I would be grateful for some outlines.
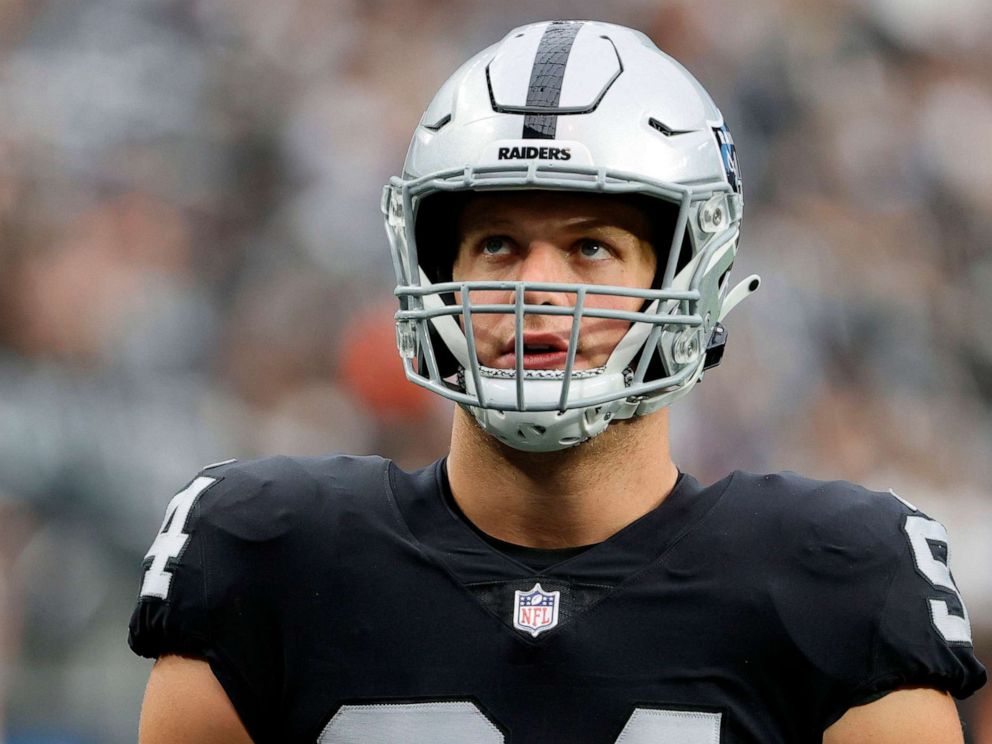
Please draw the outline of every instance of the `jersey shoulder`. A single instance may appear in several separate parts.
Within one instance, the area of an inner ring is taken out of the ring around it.
[[[274,540],[313,520],[331,518],[335,510],[362,503],[371,504],[375,495],[383,493],[388,462],[382,458],[339,455],[310,458],[279,456],[247,461],[232,461],[203,469],[194,481],[202,479],[206,486],[198,502],[191,527],[216,529],[228,535],[250,542]]]
[[[177,653],[206,659],[255,740],[280,740],[274,729],[284,664],[279,641],[313,603],[315,576],[340,574],[342,555],[360,554],[365,536],[392,519],[386,485],[388,462],[379,458],[339,456],[300,458],[279,456],[255,461],[223,463],[203,469],[169,503],[163,523],[145,558],[139,599],[130,620],[128,642],[134,652],[147,658]]]
[[[162,524],[145,557],[137,607],[132,617],[129,640],[134,651],[147,657],[169,653],[200,653],[209,642],[212,612],[229,605],[232,597],[254,596],[260,600],[277,595],[281,585],[306,569],[299,561],[334,540],[346,520],[382,521],[384,499],[375,497],[384,493],[388,461],[370,457],[331,456],[319,458],[278,457],[243,462],[231,461],[204,468],[169,501]]]
[[[757,520],[759,529],[773,533],[777,544],[802,550],[813,549],[853,558],[871,555],[881,557],[905,553],[905,540],[899,525],[905,516],[916,510],[892,492],[873,491],[851,482],[840,480],[828,481],[811,479],[792,472],[761,474],[736,472],[728,489],[731,503],[738,509],[747,511]]]
[[[900,686],[931,686],[963,698],[985,683],[985,671],[974,655],[966,606],[952,578],[950,541],[944,527],[893,492],[873,491],[846,481],[818,481],[787,472],[767,475],[736,473],[728,490],[731,515],[742,526],[753,554],[762,556],[754,560],[753,581],[765,591],[785,632],[804,659],[837,683],[838,699],[826,722],[831,723],[850,706],[863,703]]]
[[[741,548],[761,557],[752,562],[755,580],[770,587],[770,593],[785,619],[793,618],[804,627],[815,628],[822,622],[836,625],[840,614],[848,628],[861,627],[869,634],[896,574],[916,574],[912,547],[905,531],[906,519],[917,511],[892,493],[873,491],[847,481],[824,481],[807,478],[791,472],[771,474],[735,473],[724,501],[729,507],[727,516],[747,529],[736,529],[737,539],[743,541]],[[926,591],[926,582],[920,581],[920,591]],[[819,613],[816,617],[807,617],[813,610]],[[833,634],[823,627],[825,637]]]

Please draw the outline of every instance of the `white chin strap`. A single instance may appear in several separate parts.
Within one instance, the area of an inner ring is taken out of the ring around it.
[[[613,419],[620,417],[621,409],[631,407],[622,400],[611,401],[601,405],[567,410],[522,411],[512,410],[517,407],[517,382],[515,376],[490,376],[504,371],[482,367],[480,377],[488,407],[466,406],[481,427],[501,441],[517,449],[536,452],[555,451],[571,447],[603,432]],[[568,397],[577,399],[590,398],[622,391],[625,386],[623,373],[609,372],[606,366],[595,370],[584,371],[580,377],[573,374]],[[532,376],[530,370],[525,379],[525,405],[548,407],[558,405],[565,376],[558,370],[533,370],[552,373],[546,377]],[[466,393],[476,396],[475,382],[471,375],[465,375]]]

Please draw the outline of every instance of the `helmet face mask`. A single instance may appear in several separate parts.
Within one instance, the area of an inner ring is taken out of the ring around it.
[[[725,313],[758,285],[756,276],[729,294],[726,281],[736,250],[742,205],[733,146],[718,110],[694,78],[636,31],[594,22],[551,22],[515,29],[501,42],[471,59],[442,87],[418,126],[401,178],[393,178],[383,192],[383,206],[397,280],[397,341],[408,379],[466,407],[485,430],[516,449],[549,452],[578,444],[602,432],[612,421],[648,414],[686,394],[706,367],[707,348]],[[668,245],[656,245],[658,268],[652,288],[592,284],[519,281],[451,281],[453,239],[461,194],[524,189],[636,197],[666,216]],[[524,366],[524,328],[537,321],[534,316],[568,316],[570,325],[567,353],[561,369],[529,369]],[[514,368],[497,369],[481,364],[475,338],[483,317],[496,313],[513,321]],[[584,320],[629,323],[629,329],[601,367],[580,370],[575,359]],[[528,303],[528,297],[543,292],[571,298],[571,305]]]

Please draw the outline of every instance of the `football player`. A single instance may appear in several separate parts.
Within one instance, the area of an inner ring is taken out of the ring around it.
[[[142,743],[183,742],[573,744],[961,743],[962,731],[951,696],[964,697],[985,683],[985,671],[973,654],[968,615],[950,573],[944,527],[891,493],[874,493],[852,484],[737,472],[709,487],[678,471],[668,451],[668,408],[721,359],[727,313],[758,286],[757,276],[730,283],[744,205],[733,141],[719,110],[694,77],[637,31],[603,23],[559,21],[521,27],[464,64],[440,89],[417,128],[401,175],[386,187],[382,204],[397,277],[397,342],[409,380],[456,402],[450,454],[413,474],[375,457],[277,458],[207,467],[176,495],[148,555],[129,640],[136,653],[157,658],[146,693],[140,733]]]

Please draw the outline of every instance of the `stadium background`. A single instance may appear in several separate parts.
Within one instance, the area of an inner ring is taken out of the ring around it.
[[[171,495],[204,463],[273,453],[380,452],[413,466],[444,453],[449,409],[401,381],[391,335],[391,270],[378,210],[381,184],[399,169],[409,137],[432,92],[462,60],[520,23],[552,17],[600,18],[640,27],[691,70],[719,101],[738,143],[748,205],[737,276],[756,271],[766,278],[762,290],[731,317],[727,360],[675,411],[674,448],[681,467],[710,482],[731,469],[791,469],[893,489],[945,521],[952,535],[953,565],[987,663],[992,637],[992,209],[992,5],[982,0],[753,0],[749,2],[442,2],[438,0],[0,0],[0,728],[7,744],[116,744],[133,741],[148,662],[132,656],[125,646],[126,625],[140,577],[139,564]],[[974,742],[992,743],[992,721],[974,703],[965,707]]]

